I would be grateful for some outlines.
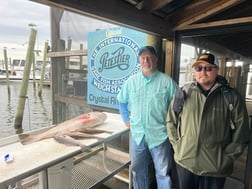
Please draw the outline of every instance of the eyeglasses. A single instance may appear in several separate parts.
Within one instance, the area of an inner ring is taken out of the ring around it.
[[[204,67],[200,66],[198,66],[194,67],[194,68],[196,72],[201,72],[203,70],[207,72],[211,72],[214,68],[217,68],[217,66],[208,66]]]

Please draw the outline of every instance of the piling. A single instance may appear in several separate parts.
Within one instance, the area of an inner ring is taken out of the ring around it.
[[[33,86],[35,87],[36,86],[36,82],[35,78],[36,78],[35,72],[36,68],[35,63],[35,53],[33,52],[32,60],[32,64],[33,70],[32,68],[33,72]]]
[[[8,64],[7,51],[5,47],[3,51],[4,55],[5,68],[6,74],[6,81],[7,85],[8,97],[10,97],[10,88],[9,75]]]
[[[42,71],[41,72],[40,83],[39,88],[38,95],[40,98],[42,94],[42,90],[44,81],[45,70],[47,62],[46,59],[47,61],[47,56],[48,42],[45,42],[44,50],[43,61]]]
[[[31,67],[33,59],[33,55],[36,37],[37,31],[33,28],[31,28],[31,32],[30,34],[27,52],[25,65],[24,70],[24,72],[21,86],[19,98],[18,105],[15,117],[14,127],[16,131],[16,134],[19,134],[23,132],[22,123],[23,119],[23,115],[25,106],[25,100],[27,97],[27,91],[30,74]]]
[[[67,49],[67,51],[71,51],[72,41],[72,39],[70,38],[68,38]],[[70,62],[70,57],[65,57],[65,62],[66,60],[65,65],[66,63],[66,68],[69,69],[70,67],[69,68]]]
[[[79,59],[80,60],[79,69],[82,70],[83,68],[83,64],[82,66],[83,60],[83,56],[80,56]],[[83,50],[83,44],[80,44],[80,50]]]

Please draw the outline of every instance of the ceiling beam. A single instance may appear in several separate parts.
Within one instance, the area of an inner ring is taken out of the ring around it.
[[[176,18],[172,21],[175,25],[173,29],[175,30],[179,30],[181,28],[206,18],[212,15],[214,15],[225,10],[229,8],[245,1],[246,0],[217,0],[207,1],[203,4],[199,4],[200,0],[196,1],[177,13],[181,15],[172,15],[172,18]]]
[[[195,37],[193,38],[183,38],[182,41],[183,43],[197,47],[199,47],[205,50],[208,50],[214,53],[214,54],[218,54],[217,53],[225,56],[231,59],[237,59],[241,57],[244,59],[246,59],[246,57],[242,56],[242,55],[231,50],[218,44],[217,44],[202,37]]]
[[[142,9],[147,11],[150,12],[154,12],[156,10],[161,8],[165,6],[175,0],[143,0],[142,3]]]
[[[252,24],[252,15],[251,17],[247,17],[231,19],[224,20],[218,21],[216,21],[205,23],[196,24],[188,25],[183,26],[176,30],[178,31],[192,29],[208,28],[212,27],[223,26],[231,25],[242,24]]]
[[[171,27],[166,21],[161,19],[154,15],[150,14],[145,10],[140,10],[132,8],[132,5],[123,1],[113,0],[96,0],[95,4],[93,0],[83,0],[85,1],[77,0],[32,0],[41,3],[46,4],[50,6],[54,6],[70,11],[87,16],[91,17],[111,23],[118,25],[127,27],[138,30],[170,39],[172,38],[172,34]]]

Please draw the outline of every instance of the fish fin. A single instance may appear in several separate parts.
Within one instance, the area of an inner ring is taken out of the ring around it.
[[[69,135],[69,136],[75,139],[91,138],[98,139],[99,140],[103,138],[96,136],[94,136],[94,135],[81,132],[72,132],[67,134]]]
[[[106,133],[111,134],[114,132],[110,131],[104,130],[92,128],[93,127],[85,127],[87,128],[82,128],[78,129],[78,131],[89,134],[93,134]]]
[[[82,148],[86,147],[85,145],[76,140],[72,137],[68,135],[55,135],[54,138],[57,142],[67,145],[76,146],[80,146]]]

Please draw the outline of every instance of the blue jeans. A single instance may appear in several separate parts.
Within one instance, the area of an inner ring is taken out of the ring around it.
[[[149,187],[149,166],[150,158],[152,158],[154,165],[155,169],[155,173],[158,189],[171,189],[171,179],[170,175],[172,158],[171,145],[168,139],[161,144],[150,150],[149,149],[144,137],[143,139],[139,145],[136,144],[133,138],[131,138],[131,148],[130,152],[131,158],[131,166],[133,181],[133,188],[136,189],[148,189]]]

